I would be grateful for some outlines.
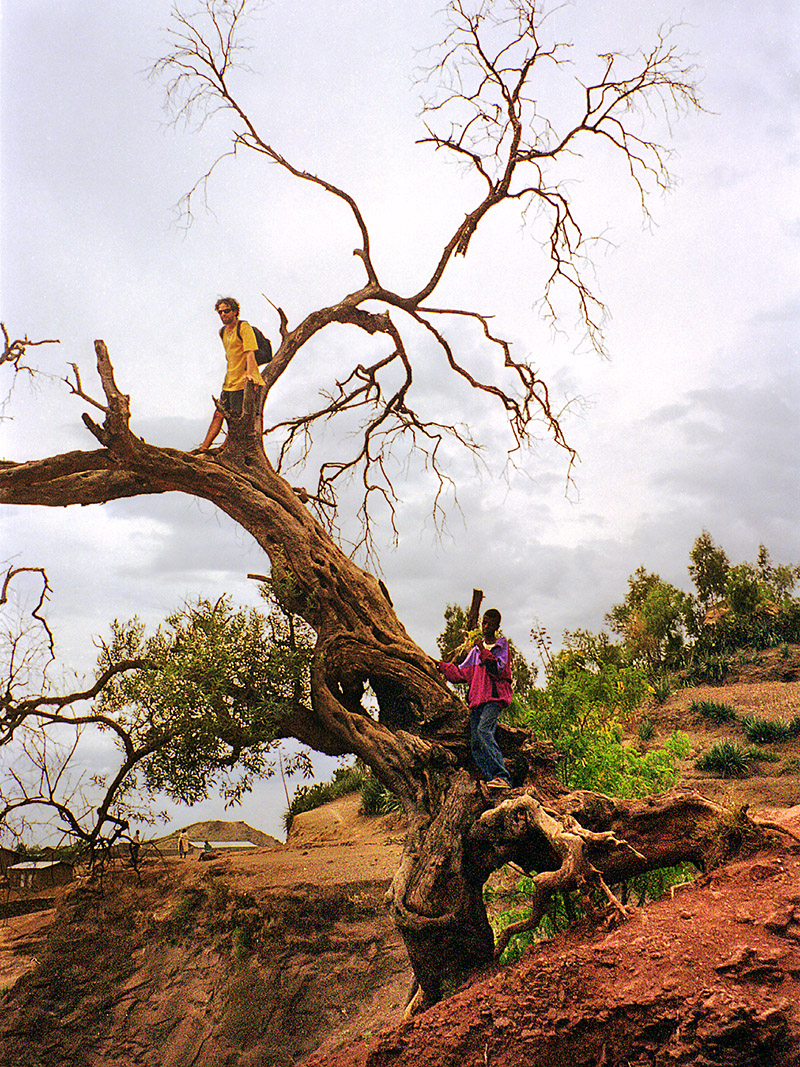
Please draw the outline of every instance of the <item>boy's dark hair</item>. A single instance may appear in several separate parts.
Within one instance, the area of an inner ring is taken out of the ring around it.
[[[226,305],[234,310],[234,311],[238,319],[240,312],[240,306],[237,300],[231,297],[220,297],[215,304],[215,311],[219,309],[220,305]]]
[[[484,618],[495,624],[495,628],[499,628],[501,621],[501,613],[496,608],[489,608],[484,614]]]

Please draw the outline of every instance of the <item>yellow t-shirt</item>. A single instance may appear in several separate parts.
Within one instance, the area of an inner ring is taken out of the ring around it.
[[[246,381],[246,352],[256,353],[258,347],[254,333],[250,324],[240,319],[237,323],[225,327],[222,334],[222,338],[225,349],[227,362],[227,371],[222,388],[226,391],[234,391],[244,389]],[[256,384],[265,385],[259,370],[256,365]]]

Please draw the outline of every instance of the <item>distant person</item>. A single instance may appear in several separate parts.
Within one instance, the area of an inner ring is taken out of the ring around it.
[[[245,383],[249,381],[261,386],[265,385],[256,360],[258,345],[254,331],[250,324],[239,318],[240,305],[233,297],[223,297],[217,301],[215,308],[222,322],[220,334],[225,350],[227,368],[220,397],[220,404],[227,416],[238,418],[242,415]],[[219,410],[215,410],[206,436],[198,451],[207,452],[221,430],[224,416]]]
[[[510,704],[512,697],[512,688],[507,639],[499,634],[501,615],[497,609],[489,609],[482,615],[481,636],[458,665],[447,662],[439,662],[439,669],[450,682],[469,682],[468,703],[470,708],[471,750],[476,764],[489,788],[502,790],[510,788],[511,780],[495,736],[499,712]]]
[[[181,859],[185,859],[189,853],[189,840],[186,831],[182,831],[179,836],[178,840],[179,854]]]
[[[131,865],[137,869],[141,844],[140,835],[140,831],[137,829],[132,840],[130,841],[129,849]]]

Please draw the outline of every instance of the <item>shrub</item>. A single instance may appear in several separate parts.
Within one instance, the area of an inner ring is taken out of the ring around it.
[[[754,746],[749,746],[745,751],[750,762],[761,761],[775,763],[782,761],[779,754],[761,749]]]
[[[764,720],[751,716],[741,720],[747,740],[756,744],[782,742],[792,739],[795,735],[793,728],[793,724],[781,719],[773,720]]]
[[[723,778],[744,777],[749,773],[749,763],[744,750],[738,743],[728,740],[715,743],[711,749],[697,760],[695,765],[700,770],[709,771]]]
[[[646,743],[650,741],[654,735],[655,729],[655,725],[652,720],[647,717],[644,717],[640,725],[638,732],[639,739],[644,743]]]
[[[765,751],[752,745],[744,748],[737,743],[730,740],[726,740],[717,743],[706,753],[697,760],[695,765],[699,769],[713,773],[722,778],[745,777],[750,773],[751,763],[758,761],[778,762],[781,758],[777,754]]]
[[[727,704],[714,701],[693,701],[689,708],[691,712],[699,714],[704,718],[716,725],[720,725],[735,722],[737,718],[735,710]]]
[[[688,670],[689,680],[695,684],[705,683],[714,684],[719,684],[724,681],[730,667],[730,658],[727,652],[697,652],[692,659]]]
[[[397,796],[386,788],[375,778],[371,775],[366,775],[361,782],[361,813],[365,815],[383,815],[395,810],[401,810],[401,803]]]
[[[664,704],[671,694],[672,690],[671,680],[667,677],[663,676],[653,681],[652,686],[653,694],[653,698],[659,706]]]
[[[565,764],[563,776],[565,784],[572,788],[589,789],[621,797],[640,797],[670,788],[678,779],[677,761],[686,757],[690,749],[690,743],[683,733],[674,732],[662,747],[643,753],[625,745],[614,735],[584,732],[571,737],[568,742],[569,758]]]

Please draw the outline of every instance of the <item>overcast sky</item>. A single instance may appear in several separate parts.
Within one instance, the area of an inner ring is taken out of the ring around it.
[[[581,458],[568,485],[565,455],[545,440],[517,472],[504,472],[503,440],[494,414],[431,374],[424,386],[450,417],[468,422],[488,443],[484,473],[453,457],[459,500],[440,539],[430,519],[431,485],[412,471],[403,487],[399,545],[380,543],[380,564],[400,617],[416,640],[433,654],[446,604],[467,601],[475,585],[504,613],[504,630],[524,648],[532,624],[543,623],[557,645],[564,629],[601,629],[604,615],[626,592],[628,577],[640,564],[687,590],[689,548],[705,527],[733,561],[754,560],[763,541],[777,562],[799,561],[799,219],[798,142],[800,2],[793,0],[580,0],[558,14],[558,37],[575,40],[576,74],[593,52],[632,51],[652,43],[661,24],[681,22],[674,40],[697,64],[705,112],[653,130],[674,149],[675,190],[648,202],[654,224],[644,227],[634,188],[605,155],[586,155],[576,190],[588,232],[605,233],[611,244],[596,256],[597,286],[610,311],[607,362],[576,348],[577,335],[553,338],[533,310],[544,265],[541,249],[510,215],[482,231],[446,294],[496,316],[493,325],[539,368],[557,398],[582,397],[564,418],[564,429]],[[123,390],[132,394],[133,430],[155,443],[192,448],[203,438],[224,369],[213,305],[219,294],[238,296],[244,317],[276,336],[275,302],[293,321],[360,283],[352,223],[339,207],[254,157],[225,161],[215,172],[189,230],[177,226],[175,205],[226,146],[227,121],[217,116],[199,131],[171,127],[162,108],[163,86],[145,75],[165,47],[168,0],[3,0],[2,11],[2,318],[12,336],[60,339],[60,345],[34,351],[53,381],[18,382],[0,420],[0,456],[18,461],[96,444],[79,421],[84,406],[57,381],[75,361],[95,395],[92,341],[106,340]],[[371,225],[374,253],[389,285],[406,292],[427,276],[437,247],[467,210],[476,187],[458,168],[418,144],[421,50],[442,36],[439,4],[425,0],[273,0],[249,26],[251,74],[239,74],[236,88],[270,141],[291,160],[353,192]],[[145,497],[85,510],[5,509],[0,515],[0,561],[47,568],[53,590],[49,611],[62,660],[79,671],[92,669],[94,636],[107,633],[110,619],[139,615],[153,626],[184,600],[230,593],[238,603],[259,603],[247,573],[267,566],[251,538],[205,502]],[[293,412],[349,353],[351,335],[327,334],[314,359],[273,391],[266,415]],[[233,816],[278,834],[284,801],[269,782]],[[178,823],[221,813],[214,800],[175,816]],[[457,335],[468,353],[477,341],[465,330]]]

